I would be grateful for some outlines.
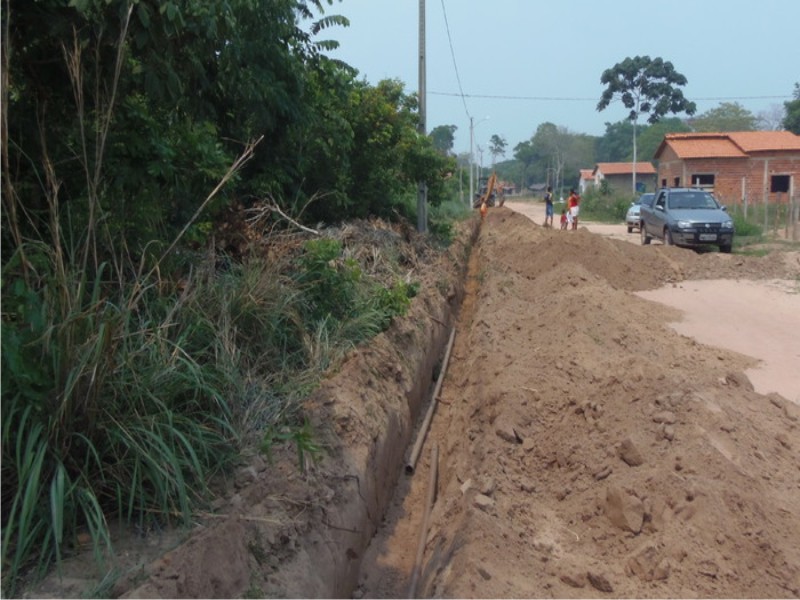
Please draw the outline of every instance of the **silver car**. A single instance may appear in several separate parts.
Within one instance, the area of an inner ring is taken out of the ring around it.
[[[662,239],[665,245],[673,245],[694,248],[711,245],[718,246],[721,253],[730,253],[735,232],[733,219],[711,194],[700,188],[664,188],[657,192],[654,200],[649,200],[643,204],[640,211],[641,239],[642,244],[649,244],[652,238]]]
[[[640,210],[642,201],[649,198],[651,198],[655,195],[652,193],[644,193],[633,202],[627,212],[626,217],[627,232],[632,233],[634,229],[640,230]]]

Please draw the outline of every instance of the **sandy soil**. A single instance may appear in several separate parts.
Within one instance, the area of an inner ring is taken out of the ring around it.
[[[188,542],[149,563],[147,557],[109,588],[109,594],[130,597],[327,597],[357,581],[353,597],[577,598],[612,597],[800,597],[800,408],[797,396],[800,253],[777,253],[764,258],[690,251],[656,244],[644,247],[623,229],[593,234],[594,224],[569,233],[540,227],[542,205],[509,202],[490,211],[469,254],[463,241],[436,259],[407,232],[364,235],[372,258],[389,249],[376,246],[390,239],[424,287],[409,315],[351,357],[308,402],[326,457],[301,475],[292,447],[275,453],[272,465],[256,455],[235,474],[233,489],[215,505],[213,518],[200,519]],[[448,335],[449,312],[441,309],[461,296],[456,284],[469,257],[453,348],[430,428],[413,476],[401,471],[414,436],[408,413],[421,418],[425,411],[410,406],[415,391],[435,385],[411,376],[414,361]],[[87,593],[77,567],[66,568],[72,587],[45,585],[29,593],[29,597],[72,597]],[[129,551],[136,556],[161,538],[150,535]],[[422,525],[432,496],[427,527]]]
[[[639,292],[640,296],[681,310],[680,320],[670,325],[677,331],[706,344],[736,351],[757,358],[761,363],[746,372],[756,391],[763,394],[776,392],[800,405],[800,379],[796,371],[800,362],[800,279],[755,281],[744,279],[727,280],[717,279],[711,271],[707,281],[694,281],[668,285],[658,289]],[[583,226],[589,231],[609,238],[640,244],[639,232],[628,234],[625,225],[587,222]],[[506,202],[506,206],[538,223],[544,223],[543,204],[536,202]],[[800,278],[800,262],[796,272]],[[652,244],[661,244],[657,239]]]
[[[439,447],[437,497],[431,513],[417,595],[440,597],[787,597],[800,595],[800,408],[776,393],[765,396],[754,389],[749,377],[761,365],[777,365],[767,378],[788,397],[796,392],[798,315],[797,254],[766,260],[625,243],[591,234],[592,225],[573,233],[542,229],[520,214],[538,207],[506,202],[506,208],[490,210],[472,258],[467,298],[458,322],[454,352],[427,445]],[[425,454],[425,466],[404,483],[366,558],[357,597],[399,597],[408,594],[427,491],[431,457]],[[769,330],[754,310],[764,303],[786,333]],[[695,321],[703,305],[728,329]],[[753,342],[760,338],[771,342],[758,349]]]

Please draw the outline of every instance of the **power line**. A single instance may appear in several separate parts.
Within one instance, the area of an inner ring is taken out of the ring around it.
[[[467,107],[466,101],[461,82],[452,41],[444,0],[441,0],[441,4],[443,12],[449,45],[456,77],[457,80],[461,98],[464,105],[465,112],[468,118],[472,118]]]
[[[529,96],[494,95],[476,94],[464,94],[462,89],[461,93],[431,91],[430,94],[444,96],[458,96],[464,98],[498,99],[505,100],[549,101],[569,101],[582,102],[587,101],[596,102],[598,98],[566,97]],[[777,96],[748,96],[726,97],[703,97],[693,98],[693,100],[700,101],[750,100],[780,99],[785,100],[790,100],[792,96],[781,95]]]

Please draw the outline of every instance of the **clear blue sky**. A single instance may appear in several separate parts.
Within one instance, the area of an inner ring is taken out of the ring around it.
[[[457,125],[455,152],[469,151],[469,113],[475,124],[475,144],[486,148],[493,133],[504,137],[508,143],[507,158],[511,158],[515,144],[530,139],[539,124],[548,121],[577,133],[603,135],[606,123],[625,119],[627,112],[618,101],[600,113],[595,108],[604,87],[599,83],[602,72],[629,56],[644,55],[666,59],[689,80],[683,94],[697,104],[698,114],[727,102],[737,102],[756,115],[775,109],[791,98],[795,82],[800,82],[800,0],[672,0],[666,3],[631,0],[426,0],[427,118],[428,131],[439,125]],[[350,19],[350,28],[333,27],[322,32],[317,39],[336,39],[341,48],[329,54],[350,64],[372,85],[387,77],[402,80],[409,94],[418,90],[419,0],[343,0],[326,7],[326,14],[340,14]]]

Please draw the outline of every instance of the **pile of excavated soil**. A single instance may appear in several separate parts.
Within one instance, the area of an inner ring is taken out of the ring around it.
[[[197,520],[189,540],[149,563],[141,549],[165,541],[152,533],[135,548],[124,547],[139,561],[137,568],[125,567],[108,594],[136,597],[406,597],[410,591],[421,597],[800,597],[800,407],[777,394],[757,394],[744,372],[756,364],[755,358],[701,343],[670,328],[681,312],[639,297],[638,292],[693,279],[795,279],[799,276],[797,253],[787,259],[694,252],[656,245],[644,247],[588,233],[544,229],[509,208],[490,209],[474,246],[469,226],[449,250],[437,257],[410,234],[348,232],[353,257],[401,251],[413,278],[424,285],[408,316],[352,355],[309,400],[307,407],[325,457],[300,472],[294,446],[276,450],[271,463],[255,455],[233,475],[231,492]],[[457,331],[433,420],[413,476],[403,470],[435,381],[452,325]],[[436,487],[422,554],[418,552],[435,447],[438,451]],[[73,576],[70,587],[40,587],[33,595],[63,597],[87,593]],[[71,562],[64,571],[72,575],[81,569]],[[360,252],[361,239],[377,252]]]
[[[793,261],[694,252],[665,246],[641,247],[587,233],[543,229],[508,209],[490,210],[471,261],[465,302],[458,321],[454,349],[427,445],[438,444],[438,482],[416,594],[428,597],[797,597],[800,591],[800,407],[779,396],[756,394],[743,372],[756,361],[747,356],[697,343],[668,327],[681,313],[631,293],[690,278],[784,278],[798,275]],[[426,451],[413,482],[401,482],[401,492],[366,558],[357,597],[403,597],[408,593],[429,479],[430,456]]]

